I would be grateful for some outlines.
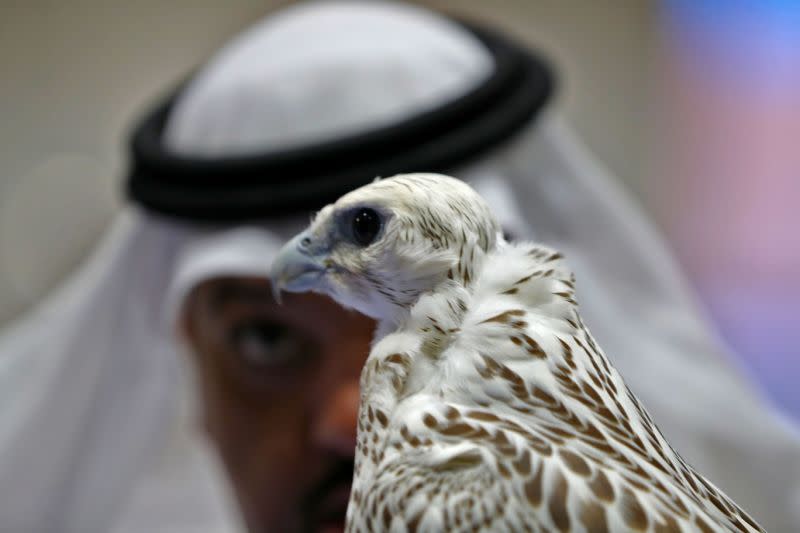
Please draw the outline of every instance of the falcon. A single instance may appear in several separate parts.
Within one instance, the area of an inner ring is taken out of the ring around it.
[[[345,529],[350,532],[522,531],[527,532],[754,532],[763,530],[745,511],[685,462],[667,442],[648,413],[593,338],[578,312],[575,278],[558,251],[534,243],[507,243],[489,207],[475,191],[458,179],[436,174],[408,174],[374,181],[320,210],[307,229],[283,246],[272,267],[271,278],[276,292],[316,291],[379,321],[371,351],[362,371],[354,476]]]

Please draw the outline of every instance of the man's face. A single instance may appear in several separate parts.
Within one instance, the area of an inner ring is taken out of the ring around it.
[[[335,530],[342,528],[352,475],[360,371],[368,354],[374,323],[361,315],[344,310],[329,299],[315,294],[284,294],[282,306],[273,301],[268,280],[247,278],[218,278],[197,286],[188,297],[183,314],[183,327],[193,353],[204,405],[204,423],[224,462],[249,528],[254,532]]]

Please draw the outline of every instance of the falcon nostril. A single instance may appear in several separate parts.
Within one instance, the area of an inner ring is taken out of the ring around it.
[[[511,231],[506,228],[502,228],[502,232],[504,240],[507,242],[513,242],[517,240],[515,233]]]

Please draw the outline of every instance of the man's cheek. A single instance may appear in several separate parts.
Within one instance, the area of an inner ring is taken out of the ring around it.
[[[244,431],[238,431],[237,442],[229,447],[237,453],[228,461],[237,464],[229,471],[233,482],[237,487],[246,514],[253,518],[248,520],[259,526],[281,524],[275,531],[294,531],[300,522],[300,502],[306,486],[310,484],[308,466],[312,460],[304,455],[305,446],[302,436],[305,432],[293,425],[279,419],[271,420],[261,419]]]

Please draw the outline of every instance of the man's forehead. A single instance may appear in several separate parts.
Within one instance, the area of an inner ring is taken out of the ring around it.
[[[223,307],[231,302],[254,301],[261,303],[272,303],[277,305],[272,293],[269,278],[252,276],[225,276],[204,281],[196,287],[195,291],[206,293],[214,307]]]
[[[248,303],[273,306],[289,311],[296,307],[310,305],[320,308],[330,306],[338,311],[351,312],[341,307],[326,296],[313,293],[304,293],[300,294],[288,293],[281,298],[283,302],[279,303],[275,300],[270,281],[268,277],[254,276],[225,276],[207,280],[196,286],[193,292],[198,294],[215,308],[223,308],[228,305]]]

